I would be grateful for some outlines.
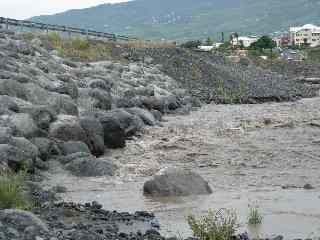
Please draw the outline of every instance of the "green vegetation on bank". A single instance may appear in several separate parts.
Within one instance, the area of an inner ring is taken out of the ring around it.
[[[316,47],[314,48],[310,48],[305,50],[307,54],[307,57],[308,61],[318,63],[320,63],[320,47]]]
[[[97,42],[93,43],[94,42],[90,43],[88,39],[79,37],[62,37],[59,33],[53,32],[48,34],[49,45],[51,43],[51,47],[58,51],[58,54],[62,57],[68,57],[74,60],[83,61],[95,61],[106,57],[111,55],[112,50],[110,45],[106,44],[102,44]]]
[[[261,213],[260,212],[259,208],[256,206],[250,206],[249,209],[248,224],[253,225],[258,225],[262,223],[263,219],[263,217]]]
[[[217,211],[210,210],[207,215],[197,218],[192,215],[188,216],[187,220],[190,227],[193,233],[194,237],[200,240],[230,240],[235,235],[236,231],[239,227],[236,213],[232,210],[225,209],[221,209]]]
[[[119,55],[119,51],[116,49],[123,48],[135,49],[154,48],[175,48],[176,46],[175,42],[159,41],[143,41],[141,40],[125,42],[119,42],[109,41],[105,39],[86,38],[85,36],[69,36],[61,34],[57,32],[49,32],[48,34],[30,33],[23,33],[22,35],[26,41],[31,41],[36,38],[40,38],[42,44],[45,49],[50,50],[56,50],[59,56],[61,57],[70,59],[74,61],[82,61],[89,62],[109,60],[115,60],[124,61],[125,59]]]
[[[22,172],[16,174],[16,173],[7,172],[5,173],[1,173],[0,178],[0,208],[5,209],[12,208],[25,209],[23,210],[32,208],[33,204],[32,200],[30,199],[29,198],[25,192],[26,188],[26,174]]]

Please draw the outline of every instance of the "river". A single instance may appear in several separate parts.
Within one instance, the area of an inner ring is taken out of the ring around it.
[[[142,210],[154,212],[160,223],[162,234],[169,236],[190,236],[191,234],[185,219],[189,214],[202,215],[209,209],[219,209],[223,208],[234,209],[238,216],[241,227],[239,231],[248,231],[252,235],[258,234],[261,238],[281,234],[287,239],[320,237],[320,173],[320,97],[291,103],[269,103],[257,105],[207,105],[188,115],[167,115],[161,127],[146,128],[141,137],[129,141],[125,149],[108,151],[105,157],[116,163],[120,167],[117,176],[104,178],[77,178],[64,171],[57,163],[53,163],[45,183],[47,187],[61,185],[67,187],[68,191],[61,195],[65,201],[88,202],[96,200],[103,204],[104,208],[131,212]],[[143,183],[161,168],[170,166],[195,170],[208,181],[213,190],[213,195],[154,199],[145,197],[142,192]],[[249,206],[258,206],[263,216],[263,222],[259,229],[249,229],[247,222]],[[306,184],[311,184],[313,189],[309,190],[302,188]]]

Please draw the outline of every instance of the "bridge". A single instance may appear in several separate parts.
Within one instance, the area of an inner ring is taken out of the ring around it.
[[[88,37],[90,36],[107,39],[108,40],[115,41],[119,40],[124,41],[135,41],[139,40],[138,38],[121,35],[119,35],[111,33],[102,32],[86,29],[77,28],[73,27],[59,25],[49,24],[42,23],[24,20],[19,20],[8,18],[0,17],[0,25],[2,25],[7,29],[9,29],[9,26],[13,26],[20,29],[22,31],[24,28],[35,29],[48,32],[51,31],[66,33],[70,35],[73,34],[77,34],[84,35]]]

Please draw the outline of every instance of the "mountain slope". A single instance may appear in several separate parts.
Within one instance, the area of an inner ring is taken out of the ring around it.
[[[204,38],[208,36],[213,36],[217,38],[220,31],[229,32],[236,31],[244,34],[247,33],[257,34],[266,33],[283,30],[287,30],[289,26],[308,23],[320,24],[320,0],[258,0],[196,0],[135,0],[130,2],[110,5],[111,4],[105,4],[90,8],[78,10],[73,10],[58,14],[49,16],[41,16],[32,18],[32,20],[50,23],[69,25],[122,34],[127,34],[150,39],[159,39],[163,38],[173,40],[180,40],[200,38]]]

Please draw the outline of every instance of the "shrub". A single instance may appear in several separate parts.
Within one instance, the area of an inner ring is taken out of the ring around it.
[[[24,193],[25,185],[26,174],[24,173],[15,174],[11,173],[2,173],[0,176],[0,208],[5,209],[9,208],[28,209],[32,206],[31,202]]]
[[[189,41],[182,44],[181,45],[182,48],[187,48],[192,49],[190,48],[195,48],[199,47],[202,43],[201,41],[197,40],[195,41]]]
[[[88,40],[77,37],[78,38],[73,38],[69,41],[71,41],[71,45],[75,50],[79,50],[80,51],[89,49],[89,42]]]
[[[23,38],[29,41],[33,40],[35,36],[32,32],[23,32],[22,35]]]
[[[215,89],[214,88],[214,93],[216,97],[216,101],[217,103],[228,104],[241,104],[243,101],[247,87],[246,88],[246,83],[242,81],[239,84],[238,88],[230,89],[226,87],[224,81],[222,80],[218,81],[217,80],[217,85]]]
[[[56,48],[61,47],[62,43],[62,39],[59,33],[55,32],[50,32],[48,35],[49,41],[52,42],[53,46]]]
[[[263,217],[259,210],[260,209],[256,206],[251,206],[249,210],[248,223],[248,224],[253,225],[258,225],[262,223]]]
[[[210,210],[207,215],[203,216],[199,219],[197,219],[192,215],[187,218],[188,223],[190,227],[193,232],[194,237],[198,238],[200,240],[230,240],[235,235],[236,231],[239,226],[237,222],[237,217],[236,213],[232,210],[225,209],[221,209],[218,211],[214,211]]]

